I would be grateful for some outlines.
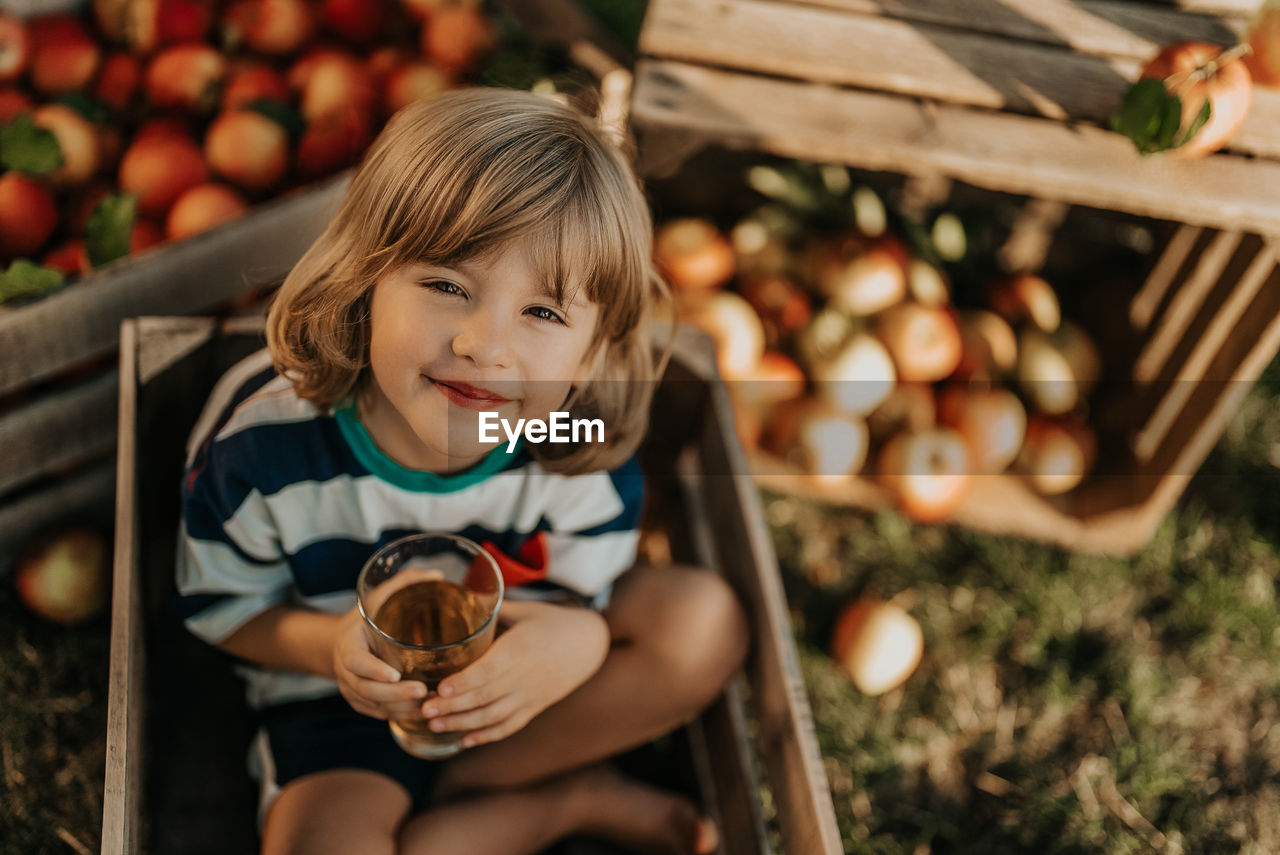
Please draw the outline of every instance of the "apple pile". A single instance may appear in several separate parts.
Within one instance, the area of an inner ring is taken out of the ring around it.
[[[886,488],[911,519],[928,522],[947,518],[965,498],[976,476],[996,476],[1014,469],[1039,493],[1056,496],[1077,486],[1094,463],[1097,442],[1085,418],[1088,394],[1101,376],[1098,348],[1083,329],[1062,317],[1056,292],[1045,278],[1029,273],[991,277],[977,305],[956,306],[946,263],[965,254],[963,224],[950,213],[937,218],[926,243],[913,245],[886,227],[892,218],[870,188],[836,195],[854,220],[834,231],[814,232],[779,214],[778,200],[795,207],[832,201],[796,198],[797,183],[769,167],[777,181],[767,189],[775,199],[725,232],[705,218],[689,217],[661,223],[655,239],[655,261],[673,286],[678,318],[707,332],[715,344],[718,367],[730,390],[740,439],[760,464],[775,467],[780,457],[824,490],[837,490],[862,475]]]
[[[36,295],[113,260],[164,242],[184,239],[242,214],[250,205],[354,164],[388,116],[409,102],[470,81],[497,43],[496,27],[475,0],[95,0],[82,16],[61,14],[22,19],[0,10],[0,300]]]

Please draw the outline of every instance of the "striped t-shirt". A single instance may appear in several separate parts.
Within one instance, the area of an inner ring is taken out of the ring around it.
[[[276,374],[265,349],[234,366],[217,384],[190,438],[185,472],[177,568],[178,607],[191,632],[214,644],[264,610],[279,603],[342,614],[355,606],[355,582],[362,565],[379,548],[405,535],[423,531],[447,531],[483,544],[498,558],[511,598],[547,597],[568,592],[602,604],[614,580],[634,563],[643,491],[640,469],[634,458],[613,471],[568,476],[547,472],[522,446],[509,454],[504,443],[469,470],[451,476],[406,469],[380,452],[349,406],[327,415],[296,395],[288,380]],[[249,701],[254,708],[335,693],[337,684],[323,678],[246,666]]]

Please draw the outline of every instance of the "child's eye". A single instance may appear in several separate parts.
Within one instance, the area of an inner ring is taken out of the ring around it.
[[[464,295],[463,290],[455,283],[444,280],[431,280],[422,283],[423,287],[443,293],[453,295]]]
[[[561,317],[549,308],[542,306],[536,306],[528,309],[527,312],[531,313],[535,317],[542,320],[563,324],[564,322]]]

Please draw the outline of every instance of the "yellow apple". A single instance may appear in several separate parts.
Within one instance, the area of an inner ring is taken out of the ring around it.
[[[51,621],[68,624],[79,623],[92,617],[104,607],[108,596],[109,558],[106,541],[95,532],[78,528],[63,532],[29,550],[19,561],[16,584],[20,598],[31,611]]]
[[[841,609],[831,640],[832,657],[860,691],[869,695],[879,695],[901,685],[916,669],[923,655],[923,635],[919,624],[901,608],[871,595],[865,595]]]
[[[878,468],[880,482],[894,493],[907,516],[918,522],[934,522],[948,517],[961,502],[970,484],[972,468],[968,448],[962,436],[952,428],[936,427],[925,431],[901,433],[889,441],[881,451]]]
[[[939,410],[939,418],[942,423],[955,429],[965,440],[971,455],[974,474],[996,474],[1004,471],[1017,458],[1025,436],[1027,419],[1025,409],[1016,395],[1006,389],[979,389],[956,385],[948,388],[942,395]]]

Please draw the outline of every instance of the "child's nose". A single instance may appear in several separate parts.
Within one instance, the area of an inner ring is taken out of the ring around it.
[[[514,331],[508,328],[497,312],[475,311],[467,317],[452,343],[453,350],[456,356],[469,359],[481,367],[494,368],[507,367],[511,360],[511,343]]]

